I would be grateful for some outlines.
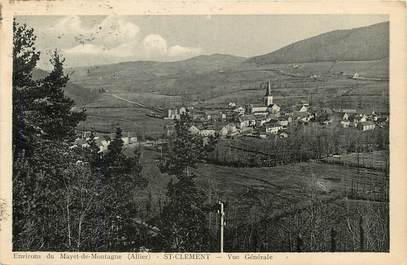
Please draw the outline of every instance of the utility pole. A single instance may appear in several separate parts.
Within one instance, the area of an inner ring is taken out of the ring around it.
[[[220,223],[220,253],[223,253],[224,237],[224,206],[223,202],[219,201],[218,203],[219,205]]]

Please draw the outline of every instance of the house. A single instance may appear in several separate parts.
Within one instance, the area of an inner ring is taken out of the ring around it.
[[[343,120],[340,122],[343,128],[348,128],[350,126],[351,122],[350,121],[346,119],[347,120]]]
[[[209,136],[215,136],[216,132],[215,130],[211,129],[202,129],[204,130],[200,130],[199,134],[202,136],[208,137]]]
[[[239,113],[237,114],[244,115],[245,113],[245,108],[241,106],[239,106],[239,107],[234,109],[233,111]]]
[[[200,131],[196,126],[192,125],[188,130],[191,134],[199,134],[200,132]]]
[[[382,127],[386,125],[387,125],[387,124],[389,120],[389,118],[384,116],[380,116],[375,118],[375,122],[378,126]]]
[[[282,126],[278,124],[278,123],[274,121],[272,121],[265,123],[264,126],[266,134],[277,134],[279,130],[283,129],[282,128]]]
[[[356,72],[355,72],[352,77],[354,79],[356,79],[360,77],[360,74]]]
[[[178,110],[176,109],[168,109],[167,117],[164,118],[167,119],[172,119],[172,120],[176,119],[176,118],[178,114]]]
[[[106,140],[102,140],[99,146],[99,153],[104,152],[106,152],[108,149],[108,147],[110,143],[110,141]]]
[[[234,136],[238,134],[239,132],[235,125],[233,124],[228,124],[223,127],[222,128],[219,132],[219,133],[221,137],[230,136]]]
[[[362,114],[357,115],[354,120],[356,120],[358,122],[366,122],[368,119],[367,115],[360,113]]]
[[[307,112],[309,108],[309,104],[304,103],[303,105],[302,103],[302,105],[298,111],[301,112]]]
[[[279,125],[283,127],[284,127],[288,126],[289,122],[288,119],[279,119],[278,122]]]
[[[123,142],[123,145],[127,145],[131,142],[130,141],[129,137],[123,137],[121,138]]]
[[[342,120],[346,121],[344,120],[349,120],[349,114],[348,113],[344,113],[342,117]]]
[[[359,122],[357,126],[360,130],[364,131],[373,130],[375,129],[375,123],[374,123],[370,121],[367,121],[363,122]]]
[[[228,104],[228,108],[229,107],[231,108],[236,107],[236,103],[232,102],[229,102]]]
[[[186,113],[186,111],[187,111],[185,107],[181,107],[179,110],[179,113],[180,115]]]
[[[270,113],[275,114],[280,112],[280,107],[276,104],[271,104],[267,107],[267,111]]]
[[[251,126],[255,126],[256,124],[256,116],[252,114],[251,115],[247,115],[241,116],[239,118],[239,127],[242,128]]]
[[[270,116],[258,116],[260,115],[256,116],[256,126],[259,127],[263,126],[263,124],[270,121],[271,119],[272,121],[272,117]]]
[[[263,105],[259,105],[257,104],[255,105],[251,105],[250,108],[251,111],[249,112],[254,113],[267,113],[267,111],[268,107]]]

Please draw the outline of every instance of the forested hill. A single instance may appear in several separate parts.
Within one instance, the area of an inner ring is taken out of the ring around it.
[[[310,62],[335,61],[362,61],[379,60],[389,56],[389,22],[384,22],[365,27],[356,28],[348,30],[338,30],[326,33],[307,39],[293,43],[278,50],[267,54],[250,58],[246,61],[252,63],[261,64],[301,63]]]

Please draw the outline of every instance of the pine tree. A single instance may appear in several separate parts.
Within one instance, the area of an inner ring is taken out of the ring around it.
[[[176,133],[176,137],[173,142],[169,143],[169,147],[163,158],[160,162],[160,167],[161,171],[165,172],[171,175],[175,175],[180,178],[183,175],[189,175],[190,167],[195,167],[196,163],[205,159],[207,154],[205,146],[204,146],[202,137],[190,133],[189,130],[192,125],[191,117],[187,114],[182,114],[180,120],[178,120],[175,127]]]
[[[84,111],[76,112],[72,111],[74,105],[74,101],[64,95],[64,89],[69,79],[68,75],[64,75],[63,68],[64,59],[55,50],[50,60],[53,66],[53,70],[45,78],[38,80],[33,79],[33,72],[40,57],[40,53],[36,51],[35,44],[36,37],[32,28],[30,28],[25,24],[21,25],[15,21],[13,23],[13,146],[15,150],[14,154],[19,155],[22,150],[26,150],[26,154],[31,153],[32,149],[40,139],[59,140],[71,140],[74,134],[74,130],[78,123],[86,118]]]
[[[188,251],[192,252],[201,251],[207,251],[209,247],[206,214],[204,210],[205,195],[196,185],[193,180],[194,176],[189,169],[195,167],[197,163],[203,160],[207,157],[207,151],[200,136],[193,135],[188,131],[192,124],[191,119],[188,114],[182,114],[180,119],[176,124],[176,137],[165,154],[160,164],[160,169],[164,172],[176,176],[178,180],[175,184],[171,181],[169,182],[167,195],[169,199],[161,214],[161,230],[163,238],[164,251]]]
[[[26,24],[20,25],[14,19],[13,24],[13,81],[12,85],[13,89],[13,141],[14,155],[19,156],[24,149],[27,152],[31,151],[36,131],[35,126],[29,121],[30,115],[30,110],[33,103],[31,92],[36,85],[32,77],[33,70],[35,67],[40,57],[40,52],[36,51],[34,45],[36,38],[33,32],[33,29],[28,27]]]
[[[43,133],[45,138],[49,139],[58,140],[71,139],[74,135],[74,130],[80,121],[85,120],[86,116],[84,111],[76,112],[72,111],[74,105],[74,101],[64,95],[64,89],[69,79],[68,75],[64,75],[63,64],[65,59],[60,56],[56,50],[55,50],[50,60],[53,66],[53,69],[50,74],[43,79],[38,81],[37,96],[35,100],[36,119],[36,123]]]
[[[122,139],[122,131],[120,127],[118,127],[117,129],[116,127],[115,137],[111,142],[108,147],[108,149],[107,158],[113,161],[117,160],[122,153],[122,151],[124,143]]]

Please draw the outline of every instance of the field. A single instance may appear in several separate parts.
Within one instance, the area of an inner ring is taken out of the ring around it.
[[[253,246],[253,233],[258,233],[258,244],[263,241],[265,223],[267,223],[270,244],[267,249],[271,251],[282,251],[295,250],[295,237],[299,232],[308,233],[304,237],[305,242],[312,233],[310,223],[310,210],[315,211],[314,218],[322,228],[314,228],[314,232],[319,231],[319,235],[313,235],[312,243],[306,242],[303,249],[321,251],[329,249],[329,229],[334,226],[338,233],[338,249],[350,251],[358,248],[357,234],[360,215],[364,216],[364,223],[370,242],[366,247],[372,249],[385,250],[388,246],[387,239],[378,239],[375,230],[384,229],[388,236],[388,201],[388,179],[385,172],[371,169],[351,167],[317,162],[302,162],[282,166],[258,168],[238,168],[207,164],[199,164],[192,172],[197,176],[195,181],[207,196],[207,203],[215,203],[220,200],[225,202],[227,229],[227,240],[232,240],[226,244],[232,252],[249,248],[254,251],[262,246]],[[143,173],[149,180],[149,185],[146,190],[136,196],[138,200],[145,200],[147,191],[152,193],[154,215],[158,213],[162,204],[165,200],[166,186],[171,177],[165,174],[161,174],[156,164],[160,156],[158,152],[144,149],[142,157],[144,169]],[[217,214],[209,214],[212,235],[216,237],[218,223]],[[286,242],[281,245],[281,239],[288,239],[288,232],[293,238],[291,243]],[[316,240],[325,241],[317,245]],[[234,235],[238,229],[239,236]]]
[[[388,152],[384,151],[375,151],[367,153],[353,153],[345,154],[338,156],[325,158],[321,161],[328,163],[345,165],[350,166],[357,166],[385,171],[387,169],[389,160],[388,156]]]
[[[154,102],[168,102],[169,97],[154,95],[137,95],[117,94],[117,96],[127,99],[131,101],[135,100],[147,106],[145,108],[114,97],[109,94],[102,94],[97,100],[97,101],[87,105],[87,117],[86,121],[79,124],[78,128],[82,130],[89,130],[93,129],[102,133],[108,133],[113,132],[116,127],[121,127],[125,134],[129,133],[132,136],[137,136],[142,138],[146,136],[155,137],[161,137],[164,132],[164,126],[173,123],[173,121],[152,117],[147,115],[160,113],[163,116],[164,110],[162,113],[152,110],[150,107],[166,106],[165,105],[155,104],[149,104],[150,100],[154,100]]]

